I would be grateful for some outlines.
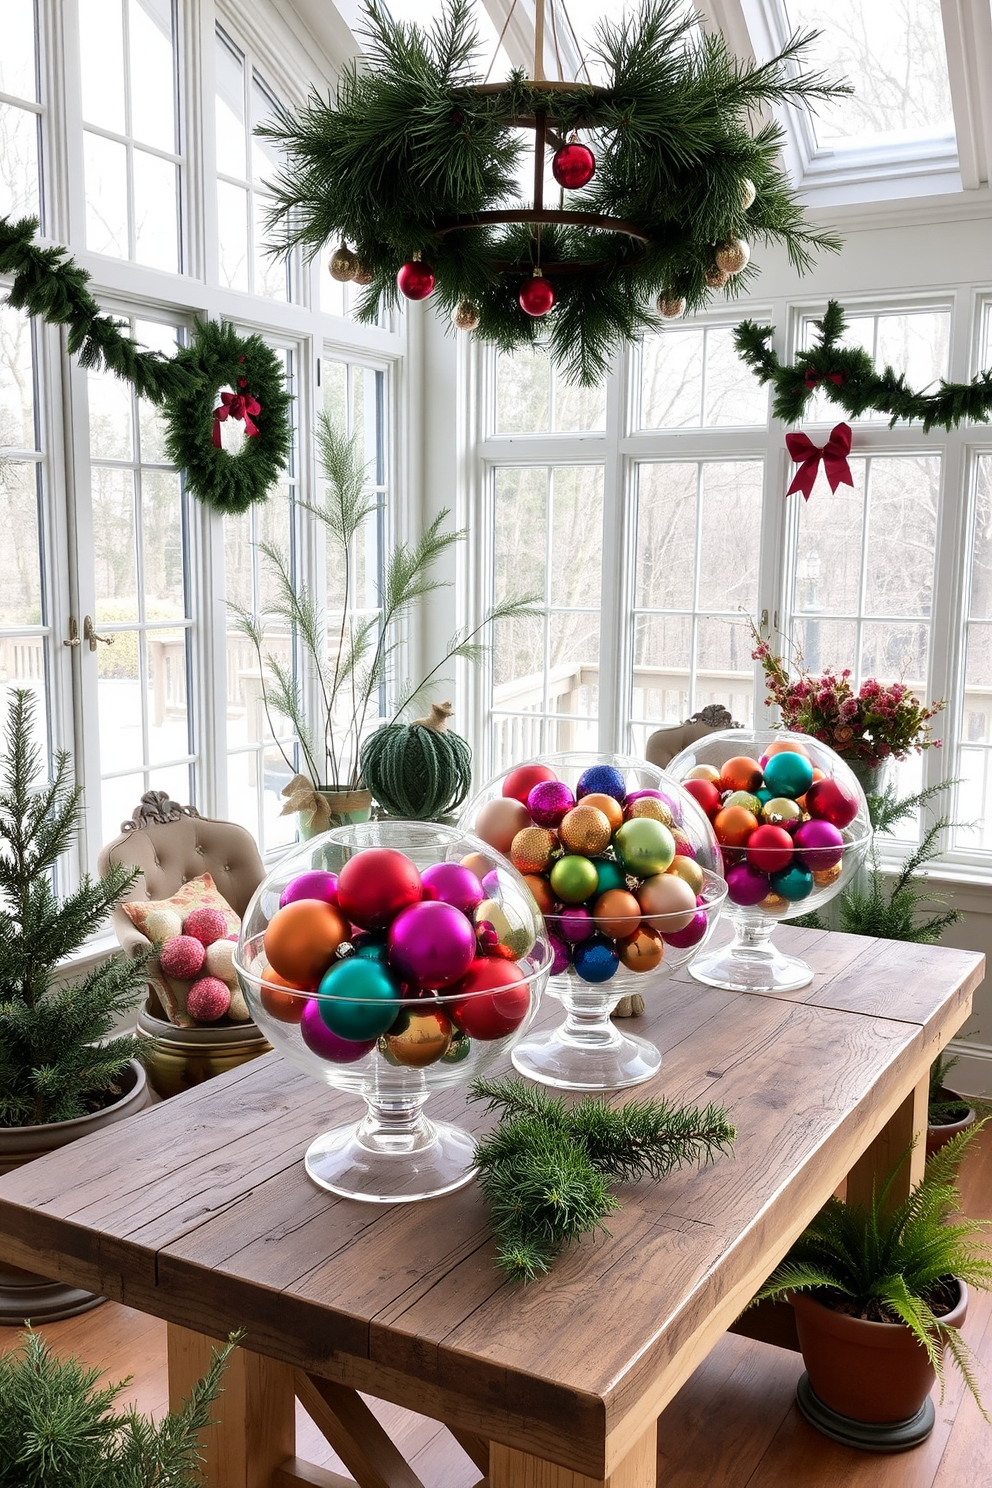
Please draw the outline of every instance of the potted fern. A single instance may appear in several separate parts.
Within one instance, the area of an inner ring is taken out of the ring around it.
[[[384,724],[392,726],[452,660],[478,660],[484,649],[479,639],[491,622],[512,619],[531,611],[531,599],[510,600],[493,606],[475,628],[455,634],[440,661],[417,683],[405,683],[395,675],[403,629],[416,610],[445,584],[435,573],[439,560],[467,535],[446,527],[450,512],[442,510],[414,543],[398,542],[386,556],[381,583],[371,613],[367,578],[363,594],[359,548],[363,532],[380,508],[377,498],[369,494],[359,442],[339,431],[325,412],[318,415],[317,443],[327,483],[323,504],[301,503],[318,520],[326,538],[328,571],[338,573],[339,592],[326,610],[317,602],[310,587],[298,579],[286,554],[275,543],[260,543],[271,599],[267,622],[233,604],[237,627],[254,649],[259,670],[262,701],[272,733],[291,778],[282,793],[288,799],[284,812],[298,811],[302,836],[308,837],[342,823],[368,819],[373,801],[362,777],[361,746],[385,708]],[[299,746],[304,772],[298,771],[273,722],[276,713],[288,721]],[[308,693],[317,699],[316,718],[306,702]],[[293,645],[302,664],[293,667]]]
[[[928,1158],[938,1151],[955,1136],[974,1125],[977,1119],[977,1113],[967,1100],[948,1089],[945,1082],[949,1071],[959,1062],[957,1056],[947,1057],[940,1055],[930,1067],[928,1101],[928,1120],[926,1138],[926,1150]]]
[[[979,1123],[954,1138],[927,1162],[923,1177],[901,1205],[890,1205],[891,1186],[906,1157],[901,1159],[868,1206],[850,1205],[832,1197],[797,1241],[754,1300],[791,1301],[806,1369],[797,1391],[800,1408],[813,1425],[836,1440],[867,1449],[892,1451],[914,1446],[929,1436],[935,1417],[930,1391],[936,1378],[944,1388],[944,1349],[960,1370],[987,1420],[971,1365],[971,1354],[959,1331],[966,1315],[969,1286],[992,1290],[992,1252],[979,1236],[985,1225],[959,1217],[958,1169],[966,1150],[985,1123]]]

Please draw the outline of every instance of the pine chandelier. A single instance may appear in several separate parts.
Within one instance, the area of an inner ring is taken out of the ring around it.
[[[800,70],[811,35],[796,35],[773,61],[758,66],[735,59],[720,36],[704,34],[679,0],[645,0],[637,16],[600,24],[592,53],[607,75],[603,86],[564,77],[560,40],[572,27],[562,0],[536,0],[533,76],[516,69],[504,83],[481,80],[473,62],[479,50],[467,0],[449,0],[431,29],[395,23],[376,0],[367,0],[364,57],[345,69],[333,99],[313,93],[298,113],[284,106],[260,132],[284,151],[269,219],[275,253],[300,245],[311,258],[331,243],[330,273],[366,287],[358,318],[374,322],[385,305],[430,298],[458,328],[508,351],[543,338],[566,378],[589,386],[602,376],[616,350],[667,318],[698,310],[717,292],[735,296],[750,276],[750,242],[783,242],[796,269],[809,269],[815,249],[838,249],[839,240],[807,224],[777,160],[783,132],[776,123],[752,124],[761,109],[784,103],[807,107],[848,89]],[[530,204],[521,200],[519,185],[531,137],[533,187]],[[545,38],[550,30],[558,78],[544,76]],[[547,200],[548,152],[558,201]]]

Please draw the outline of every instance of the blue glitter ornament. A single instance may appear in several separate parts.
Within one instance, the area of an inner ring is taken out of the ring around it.
[[[806,866],[795,861],[787,868],[771,875],[771,890],[790,902],[797,902],[806,898],[812,891],[814,884],[812,873]]]
[[[576,973],[584,980],[591,983],[602,983],[608,981],[616,972],[620,962],[619,954],[612,942],[601,936],[593,936],[592,938],[576,945],[573,949],[573,963]]]
[[[622,772],[613,766],[602,764],[588,767],[580,776],[575,792],[577,801],[586,795],[596,793],[608,795],[623,804],[627,793],[626,784]]]
[[[357,1041],[375,1039],[392,1025],[399,1010],[400,981],[385,964],[359,957],[352,957],[335,963],[324,976],[318,988],[319,1011],[324,1023],[341,1038]]]
[[[783,751],[768,758],[764,768],[764,784],[775,797],[782,796],[793,799],[803,796],[813,782],[813,768],[809,759],[797,753]]]

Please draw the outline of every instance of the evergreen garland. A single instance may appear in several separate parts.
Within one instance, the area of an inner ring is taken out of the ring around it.
[[[570,379],[589,385],[601,378],[616,347],[657,326],[656,297],[683,298],[690,312],[703,306],[713,294],[706,281],[717,243],[733,237],[785,244],[797,269],[809,268],[814,249],[840,247],[837,238],[809,227],[777,160],[783,133],[773,122],[751,131],[755,113],[785,102],[805,107],[850,90],[797,70],[812,36],[795,36],[779,56],[763,66],[740,61],[719,35],[702,34],[679,0],[646,0],[638,16],[600,25],[593,53],[604,62],[610,81],[605,88],[542,90],[516,71],[505,85],[479,92],[474,60],[478,47],[467,0],[450,0],[430,30],[394,22],[377,0],[368,0],[364,57],[346,67],[333,99],[314,93],[299,111],[283,105],[259,131],[286,152],[268,222],[281,252],[299,244],[312,257],[327,243],[348,245],[371,278],[358,318],[371,322],[398,299],[396,271],[418,251],[436,272],[434,303],[447,313],[466,300],[478,309],[478,336],[508,351],[548,335],[552,357]],[[579,224],[498,227],[490,224],[440,233],[445,220],[514,207],[516,167],[530,154],[513,122],[536,114],[546,114],[552,147],[582,129],[597,158],[596,173],[587,189],[562,199],[569,211],[608,215],[634,224],[648,242]],[[556,307],[543,322],[523,312],[516,296],[538,259],[546,265],[562,259],[586,271],[555,274]],[[726,294],[738,295],[751,277],[747,269],[727,282]],[[749,209],[745,192],[749,180],[757,192]]]
[[[13,276],[6,302],[51,324],[67,326],[67,349],[86,369],[107,370],[133,385],[138,395],[164,408],[167,427],[166,445],[170,458],[185,471],[188,487],[196,497],[220,511],[238,513],[265,497],[285,466],[292,438],[288,415],[290,400],[277,354],[257,335],[242,339],[228,322],[197,322],[189,344],[171,356],[141,348],[117,318],[103,314],[88,288],[89,277],[61,246],[41,247],[34,242],[38,220],[0,218],[0,276]],[[220,386],[237,387],[240,376],[245,378],[247,390],[261,405],[256,432],[234,456],[212,445],[213,415]]]
[[[475,1161],[483,1194],[491,1205],[498,1264],[510,1278],[527,1282],[546,1272],[562,1247],[597,1229],[607,1235],[604,1217],[621,1206],[609,1191],[610,1184],[634,1181],[645,1174],[658,1180],[687,1163],[704,1163],[731,1149],[736,1133],[724,1108],[710,1105],[703,1110],[682,1107],[663,1099],[632,1101],[615,1109],[598,1099],[587,1099],[573,1106],[517,1079],[479,1079],[469,1088],[469,1099],[486,1101],[488,1110],[501,1110],[500,1125],[478,1145]]]
[[[992,411],[992,370],[981,371],[967,384],[941,382],[936,392],[915,392],[889,365],[880,374],[866,351],[857,347],[845,347],[840,344],[846,325],[846,313],[838,301],[830,300],[823,318],[813,323],[819,335],[810,348],[797,354],[794,363],[783,364],[770,345],[775,329],[746,319],[737,326],[734,339],[738,353],[762,384],[771,383],[774,389],[773,414],[787,424],[801,420],[814,393],[820,391],[853,419],[872,411],[890,415],[890,427],[900,421],[921,421],[925,433],[935,426],[951,429],[961,421],[988,422]]]

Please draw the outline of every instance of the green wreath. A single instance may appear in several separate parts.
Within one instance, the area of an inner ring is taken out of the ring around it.
[[[285,465],[291,445],[290,398],[278,357],[257,335],[243,339],[228,322],[197,322],[190,344],[171,357],[141,348],[118,319],[104,314],[88,288],[89,277],[61,246],[41,247],[34,241],[38,220],[0,218],[0,275],[13,277],[6,299],[12,307],[67,329],[67,349],[85,368],[106,369],[133,385],[137,393],[165,410],[168,455],[184,471],[191,494],[221,512],[238,513],[265,497]],[[235,456],[213,445],[214,411],[225,383],[259,407],[250,417],[255,431]]]
[[[288,416],[290,398],[275,352],[257,335],[242,339],[228,322],[207,321],[196,324],[190,344],[179,351],[174,361],[191,375],[190,380],[165,401],[166,449],[169,459],[185,471],[188,487],[202,500],[221,513],[241,513],[256,501],[262,500],[285,467],[291,444],[291,431]],[[244,421],[246,437],[238,454],[227,453],[215,439],[221,421],[229,418]]]

